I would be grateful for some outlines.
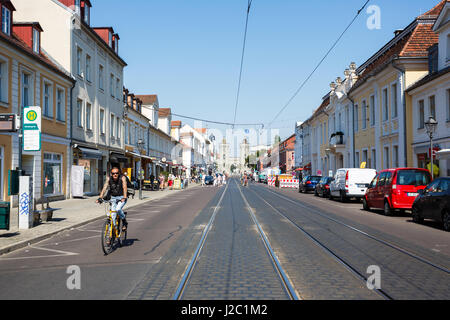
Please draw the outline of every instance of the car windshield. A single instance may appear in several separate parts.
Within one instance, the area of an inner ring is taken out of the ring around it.
[[[316,177],[313,176],[312,178],[311,176],[309,180],[315,182],[319,182],[321,179],[322,178],[318,176]]]
[[[430,183],[431,177],[430,179],[430,174],[424,171],[418,170],[400,170],[397,174],[397,184],[400,185],[412,185],[416,186],[427,185]]]

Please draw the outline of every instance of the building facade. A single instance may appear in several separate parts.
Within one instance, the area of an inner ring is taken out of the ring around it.
[[[18,10],[10,1],[2,1],[0,5],[2,14],[2,28],[0,32],[0,109],[2,114],[12,114],[25,117],[24,109],[28,107],[39,106],[41,111],[41,135],[40,150],[32,152],[21,150],[18,132],[0,132],[0,199],[17,204],[17,196],[12,197],[8,196],[8,170],[22,169],[24,174],[32,177],[33,199],[38,200],[45,196],[51,200],[65,199],[69,194],[70,153],[69,116],[70,93],[75,81],[70,75],[52,61],[50,57],[41,46],[41,39],[45,31],[38,22],[16,22]],[[18,220],[16,211],[11,210],[11,224],[13,227]]]
[[[18,18],[24,21],[38,19],[44,29],[48,30],[41,38],[41,42],[47,52],[57,64],[69,72],[76,80],[76,85],[71,94],[71,101],[72,111],[67,120],[70,124],[72,145],[71,158],[72,165],[84,166],[84,183],[83,188],[84,194],[91,195],[98,194],[105,180],[107,172],[111,165],[111,153],[124,153],[123,120],[123,70],[126,65],[125,61],[119,56],[119,37],[112,27],[95,28],[90,26],[90,13],[92,5],[89,0],[44,0],[40,1],[14,0],[19,13]]]

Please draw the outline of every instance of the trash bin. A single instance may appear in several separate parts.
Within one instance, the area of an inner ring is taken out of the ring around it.
[[[9,230],[10,226],[10,203],[8,202],[0,202],[0,230]]]

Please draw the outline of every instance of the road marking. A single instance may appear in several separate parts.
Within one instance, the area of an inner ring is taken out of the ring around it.
[[[31,248],[46,251],[57,253],[59,253],[54,255],[40,256],[21,257],[7,258],[1,258],[0,256],[0,261],[20,260],[26,259],[30,259],[49,258],[57,257],[72,256],[79,255],[79,253],[75,253],[66,251],[57,250],[34,246],[31,246]]]

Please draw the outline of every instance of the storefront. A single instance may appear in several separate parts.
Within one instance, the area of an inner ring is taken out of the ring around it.
[[[74,149],[74,163],[75,165],[84,167],[83,194],[87,195],[98,194],[97,189],[99,188],[98,183],[99,166],[98,162],[101,162],[103,158],[102,152],[98,150],[84,147],[78,147]]]

